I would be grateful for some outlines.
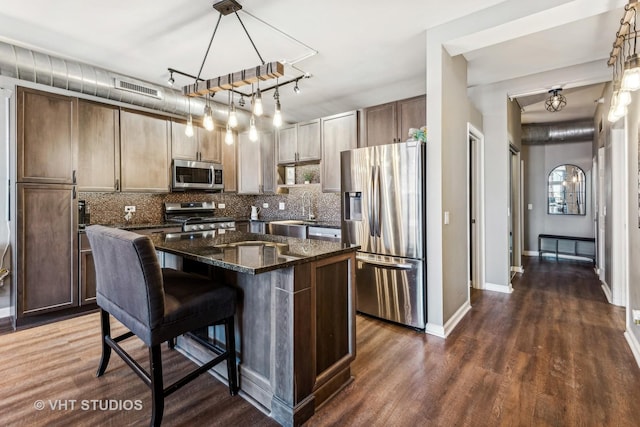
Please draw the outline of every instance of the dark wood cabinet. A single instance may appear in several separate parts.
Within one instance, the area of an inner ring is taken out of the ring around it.
[[[112,192],[120,190],[120,146],[119,111],[118,107],[83,100],[79,100],[78,104],[79,114],[78,168],[77,176],[78,190],[83,191]]]
[[[170,127],[168,118],[124,110],[120,111],[121,159],[121,192],[168,192],[170,188],[170,162],[169,155]]]
[[[409,138],[408,132],[410,128],[419,128],[426,125],[426,95],[415,97],[370,107],[363,110],[363,135],[360,146],[373,146],[401,142],[408,140]]]
[[[17,98],[17,182],[75,184],[76,178],[78,128],[78,99],[56,94],[18,87]]]
[[[352,111],[327,117],[321,119],[322,150],[321,173],[321,182],[323,192],[340,192],[340,152],[357,148],[358,144],[358,111]]]
[[[96,299],[96,273],[90,244],[85,233],[79,233],[79,304],[83,305],[95,303]]]
[[[186,122],[174,119],[171,123],[171,151],[173,159],[179,159],[210,162],[221,163],[221,132],[219,126],[210,132],[199,126],[194,126],[194,135],[191,137],[186,136],[185,132],[186,126]]]
[[[276,189],[275,162],[275,140],[273,132],[260,132],[257,141],[250,141],[248,133],[242,133],[238,135],[238,194],[253,194],[274,193]]]
[[[293,125],[284,126],[278,130],[278,164],[287,164],[319,161],[321,158],[321,142],[320,119],[316,119],[309,121],[300,123]]]
[[[18,319],[25,317],[78,306],[78,267],[77,222],[77,203],[74,186],[59,184],[27,184],[17,184],[17,307],[16,311]]]

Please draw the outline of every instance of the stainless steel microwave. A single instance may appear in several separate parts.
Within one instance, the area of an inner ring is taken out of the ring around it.
[[[222,165],[217,163],[194,161],[174,159],[172,163],[172,189],[175,191],[196,190],[207,191],[216,191],[223,190],[223,176]]]

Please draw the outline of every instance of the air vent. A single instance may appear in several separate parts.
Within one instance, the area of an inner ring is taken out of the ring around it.
[[[127,81],[122,80],[118,78],[115,78],[115,88],[132,92],[147,96],[153,97],[158,99],[162,99],[162,93],[157,89],[150,87],[145,86]]]

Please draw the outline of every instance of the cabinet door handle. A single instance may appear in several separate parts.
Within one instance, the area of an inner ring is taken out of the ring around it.
[[[74,186],[73,188],[72,199],[75,200],[77,196],[76,191],[76,187]]]
[[[76,182],[76,170],[73,170],[72,173],[72,182],[75,186]]]
[[[120,190],[120,187],[119,180],[120,179],[116,178],[115,183],[115,190],[118,191]]]

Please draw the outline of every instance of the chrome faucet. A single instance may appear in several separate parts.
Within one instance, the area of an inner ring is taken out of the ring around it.
[[[313,213],[312,214],[311,201],[311,196],[306,190],[302,195],[302,212],[303,218],[305,215],[305,208],[308,204],[307,213],[307,219],[312,221],[315,217]],[[305,200],[306,198],[306,202],[305,204]]]

